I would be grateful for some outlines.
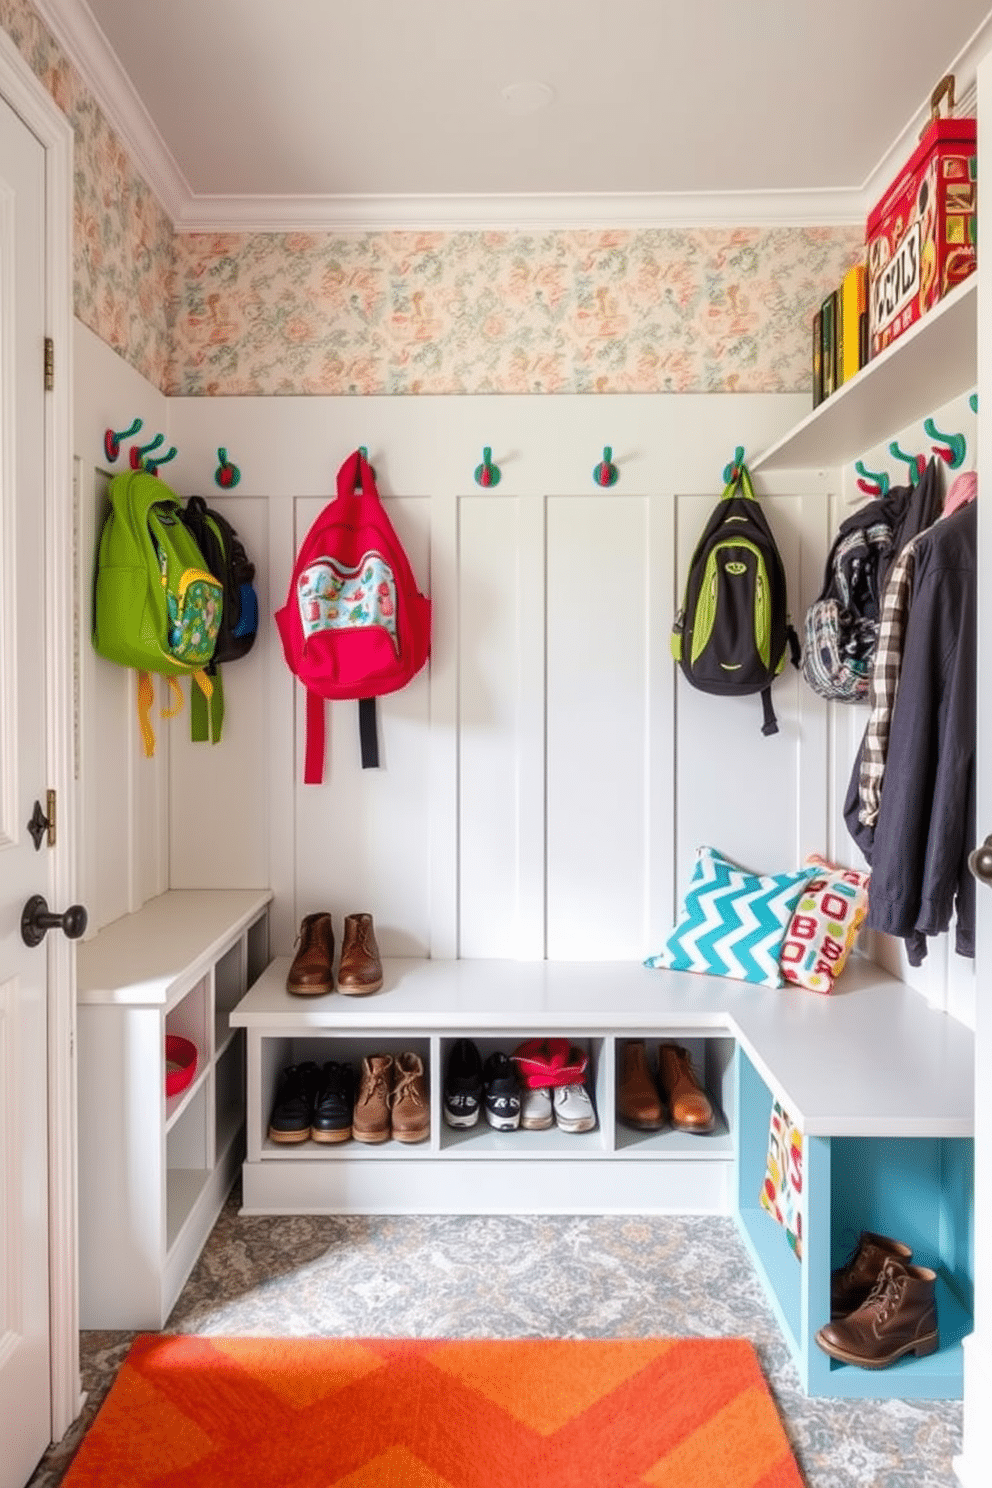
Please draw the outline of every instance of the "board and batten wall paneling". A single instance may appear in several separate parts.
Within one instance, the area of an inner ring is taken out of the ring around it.
[[[458,947],[462,957],[542,958],[544,945],[544,502],[539,498],[469,496],[459,502],[458,609]]]
[[[377,700],[381,769],[361,769],[357,701],[344,700],[325,703],[327,736],[323,785],[302,785],[305,744],[305,695],[302,686],[295,687],[295,846],[297,919],[316,910],[330,910],[339,942],[344,915],[367,911],[373,914],[380,951],[387,956],[428,956],[430,949],[430,873],[432,829],[430,809],[430,662],[406,688]],[[426,497],[390,495],[383,501],[420,583],[429,591],[430,503]],[[300,543],[325,503],[309,498],[296,501],[295,546]]]
[[[116,461],[108,464],[102,441],[105,429],[124,430],[136,416],[142,420],[141,440],[168,429],[168,400],[78,321],[74,323],[74,415],[78,620],[77,627],[78,749],[77,828],[80,900],[88,909],[87,939],[106,924],[134,910],[169,886],[169,724],[157,716],[164,685],[156,678],[155,757],[145,759],[136,712],[136,674],[98,657],[91,641],[94,568],[111,477],[128,467],[129,440]]]
[[[675,717],[675,766],[677,887],[680,895],[689,881],[697,847],[708,844],[753,872],[774,873],[794,870],[809,851],[828,853],[827,764],[823,706],[788,660],[771,688],[779,732],[765,737],[760,696],[720,697],[697,691],[678,675]],[[815,498],[776,496],[761,501],[784,563],[793,622],[800,628],[819,564],[821,571],[825,523],[821,501]],[[678,594],[682,596],[692,552],[714,504],[712,496],[684,495],[676,500]],[[803,553],[811,554],[804,572]]]

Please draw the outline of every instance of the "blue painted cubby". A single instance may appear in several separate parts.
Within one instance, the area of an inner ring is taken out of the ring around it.
[[[812,1396],[872,1398],[951,1399],[962,1397],[962,1340],[972,1327],[974,1270],[973,1237],[973,1142],[971,1138],[822,1135],[803,1137],[802,1259],[793,1252],[781,1227],[760,1205],[773,1093],[738,1044],[736,1092],[736,1211],[739,1227],[796,1363],[803,1387]],[[938,1272],[937,1300],[941,1345],[937,1353],[922,1359],[907,1357],[885,1370],[868,1370],[834,1362],[816,1346],[815,1331],[829,1319],[830,1271],[843,1263],[865,1228],[909,1243],[916,1261]]]

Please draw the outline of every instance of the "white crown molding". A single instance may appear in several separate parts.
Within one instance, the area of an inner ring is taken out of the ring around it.
[[[34,7],[94,96],[95,100],[126,148],[136,168],[174,223],[193,196],[189,185],[85,0],[32,0]]]
[[[864,203],[860,191],[798,191],[709,193],[440,195],[264,196],[190,196],[173,222],[178,232],[239,231],[303,231],[466,230],[660,228],[713,226],[864,224]]]

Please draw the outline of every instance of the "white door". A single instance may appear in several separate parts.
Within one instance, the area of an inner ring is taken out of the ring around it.
[[[46,757],[44,391],[44,149],[7,103],[0,99],[0,1443],[0,1488],[22,1488],[51,1438],[49,1275],[47,955],[45,942],[31,950],[22,942],[20,912],[30,895],[49,895],[50,851],[44,839],[38,851],[27,828],[35,800],[46,803]]]

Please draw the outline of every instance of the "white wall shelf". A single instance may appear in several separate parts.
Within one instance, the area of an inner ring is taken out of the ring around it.
[[[244,1062],[241,1036],[229,1023],[231,1009],[268,960],[267,925],[269,890],[168,892],[105,928],[78,951],[79,1012],[80,1316],[84,1328],[158,1328],[163,1326],[236,1176],[244,1148]],[[181,1033],[193,1040],[199,1052],[197,1073],[187,1090],[165,1098],[165,1032]]]
[[[785,435],[749,461],[752,471],[774,471],[837,466],[856,459],[903,426],[925,417],[957,395],[974,387],[977,377],[977,275],[973,274],[935,306],[928,314]]]

